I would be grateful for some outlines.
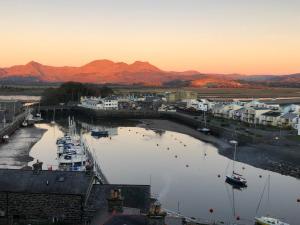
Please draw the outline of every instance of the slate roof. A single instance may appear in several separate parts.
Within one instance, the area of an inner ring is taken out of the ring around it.
[[[261,115],[267,116],[276,117],[281,116],[281,113],[276,111],[271,111],[264,113]]]
[[[287,113],[283,115],[282,114],[282,118],[291,120],[297,117],[298,117],[298,115],[294,113],[290,112],[288,113]]]
[[[36,175],[33,170],[2,169],[0,169],[0,192],[9,192],[32,193],[55,194],[85,195],[89,186],[93,179],[93,175],[88,175],[84,172],[60,171],[49,171],[45,170],[41,171]]]

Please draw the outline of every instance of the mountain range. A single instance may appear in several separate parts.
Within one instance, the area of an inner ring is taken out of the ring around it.
[[[192,70],[183,72],[167,71],[162,70],[147,62],[137,61],[131,64],[120,62],[115,62],[108,60],[96,60],[79,67],[69,66],[58,67],[45,65],[32,61],[24,65],[20,65],[4,68],[0,68],[0,80],[14,82],[59,82],[74,81],[90,83],[108,84],[121,84],[126,85],[139,84],[149,86],[180,86],[203,87],[231,87],[236,88],[241,87],[266,86],[300,86],[300,74],[282,75],[251,75],[229,74],[207,74]]]

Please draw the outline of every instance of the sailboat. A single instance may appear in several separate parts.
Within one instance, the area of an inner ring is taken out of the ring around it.
[[[235,147],[234,151],[233,166],[232,172],[231,174],[226,176],[226,182],[234,186],[241,187],[247,187],[247,181],[242,175],[235,172],[235,164],[236,156],[237,146],[238,142],[234,140],[231,140],[230,142],[232,145],[233,143]]]
[[[203,111],[204,123],[204,127],[202,128],[197,128],[197,130],[205,134],[209,134],[210,133],[210,129],[208,128],[207,127],[207,123],[205,111]]]
[[[255,224],[258,225],[290,225],[286,223],[281,221],[278,219],[267,216],[263,216],[259,217],[255,217]],[[270,186],[270,176],[269,174],[268,179],[266,185],[265,185],[262,193],[260,199],[259,203],[256,210],[256,215],[258,211],[259,210],[260,204],[264,194],[266,187],[268,188],[268,204],[269,204]]]
[[[56,111],[54,107],[53,116],[53,121],[52,119],[51,124],[55,124],[55,111]]]

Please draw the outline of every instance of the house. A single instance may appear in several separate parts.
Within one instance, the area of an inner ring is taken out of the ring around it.
[[[291,127],[295,129],[297,129],[297,126],[299,122],[299,114],[293,113],[294,112],[290,112],[283,114],[281,117],[281,126],[286,127]]]
[[[113,215],[114,210],[120,210],[124,207],[138,215],[149,211],[151,199],[150,185],[127,185],[101,184],[93,174],[80,171],[56,171],[32,170],[0,169],[0,225],[25,224],[46,224],[57,223],[75,225],[82,225],[91,224],[91,221],[95,221],[100,212],[107,212],[105,220],[110,219]],[[122,198],[111,198],[111,194],[117,191],[122,193]],[[103,223],[94,223],[98,225]]]
[[[282,113],[278,111],[268,111],[270,112],[266,112],[260,115],[259,121],[259,125],[260,124],[267,126],[280,126],[281,124],[281,117]]]
[[[77,106],[81,107],[93,109],[98,110],[118,110],[119,106],[118,101],[116,97],[108,97],[104,98],[96,97],[82,97],[79,105]]]
[[[260,120],[260,116],[264,113],[271,111],[269,108],[263,107],[245,107],[245,109],[241,117],[241,121],[251,124],[259,124]]]

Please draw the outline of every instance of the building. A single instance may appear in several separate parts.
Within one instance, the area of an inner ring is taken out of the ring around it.
[[[259,124],[260,122],[260,116],[265,113],[271,111],[269,108],[261,107],[252,107],[248,108],[245,108],[241,117],[241,121],[251,124]]]
[[[112,191],[118,190],[123,195],[120,207],[125,207],[135,214],[145,213],[149,211],[151,199],[149,185],[125,185],[101,184],[97,178],[92,173],[69,171],[52,171],[30,170],[0,169],[0,225],[23,224],[46,224],[57,223],[77,225],[82,225],[91,224],[92,221],[97,221],[97,216],[103,212],[110,212],[105,214],[107,220],[112,217],[113,211],[118,209],[117,201],[108,201]]]
[[[96,97],[82,97],[78,106],[81,107],[93,109],[98,110],[117,110],[119,109],[119,105],[118,101],[116,97],[108,97],[104,98]]]
[[[278,111],[271,111],[261,114],[259,124],[261,124],[267,126],[281,126],[281,117],[282,113]]]
[[[290,112],[283,114],[281,117],[281,126],[284,127],[290,127],[295,129],[299,128],[296,126],[298,126],[299,120],[299,114],[293,113],[294,112]]]

